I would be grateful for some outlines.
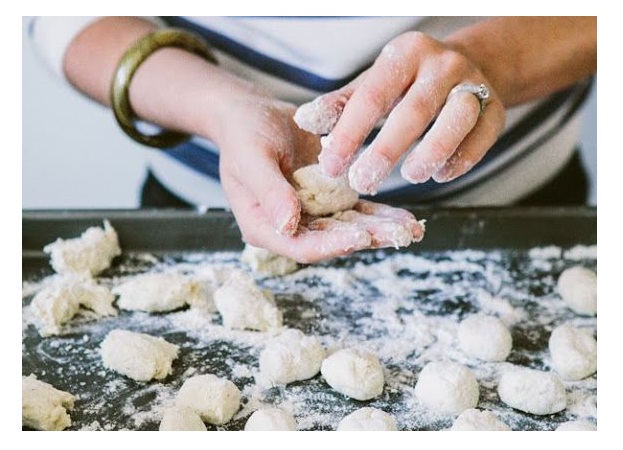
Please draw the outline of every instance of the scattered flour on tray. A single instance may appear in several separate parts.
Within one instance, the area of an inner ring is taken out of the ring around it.
[[[264,388],[254,382],[259,370],[259,355],[270,338],[279,333],[225,329],[218,314],[191,308],[164,314],[121,311],[118,317],[91,322],[76,320],[61,335],[42,340],[28,323],[28,301],[46,283],[45,279],[23,281],[23,370],[77,394],[71,429],[84,430],[157,429],[164,410],[171,406],[181,384],[192,375],[211,373],[232,380],[242,392],[242,406],[230,423],[220,426],[208,425],[208,429],[242,429],[250,413],[264,406],[277,406],[294,415],[300,429],[334,430],[341,419],[362,406],[376,407],[395,416],[400,430],[432,430],[449,428],[455,418],[429,411],[414,396],[414,386],[423,367],[430,361],[453,361],[470,367],[481,385],[478,408],[491,410],[514,430],[552,430],[565,420],[596,420],[597,375],[580,381],[566,382],[568,409],[552,416],[537,417],[511,409],[499,400],[496,389],[502,370],[512,364],[550,371],[547,342],[552,329],[564,322],[596,332],[596,318],[578,316],[568,309],[555,291],[556,278],[564,269],[580,262],[596,270],[596,247],[546,247],[525,252],[463,250],[412,254],[389,251],[368,252],[324,264],[305,267],[284,277],[258,278],[259,285],[274,292],[276,303],[283,312],[284,325],[318,337],[329,353],[354,345],[372,350],[383,364],[386,383],[382,396],[366,402],[355,401],[330,389],[321,376],[283,386]],[[179,358],[173,363],[173,374],[160,382],[141,383],[103,369],[98,347],[108,332],[115,327],[157,335],[180,346]],[[128,256],[98,281],[112,287],[136,273],[170,271],[192,275],[213,267],[225,270],[245,268],[238,252],[181,254],[160,257],[144,254]],[[515,345],[505,362],[483,362],[467,357],[456,343],[457,326],[465,317],[480,312],[497,316],[510,328]]]

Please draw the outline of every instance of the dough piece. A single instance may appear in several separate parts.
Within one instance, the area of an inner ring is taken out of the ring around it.
[[[223,324],[226,328],[235,329],[247,329],[261,331],[273,330],[281,327],[283,319],[281,311],[277,308],[272,293],[261,289],[250,275],[237,270],[214,294],[214,301],[217,309],[222,316]]]
[[[344,417],[339,423],[337,427],[337,431],[399,431],[396,422],[393,416],[381,410],[371,407],[363,407]]]
[[[419,376],[415,388],[415,393],[418,399],[428,408],[443,414],[458,414],[468,409],[476,407],[479,397],[479,386],[476,378],[472,371],[463,365],[455,362],[445,361],[431,362],[424,367]]]
[[[553,368],[563,380],[575,381],[580,380],[589,376],[596,372],[597,368],[597,342],[589,331],[564,324],[554,329],[549,340],[549,349]]]
[[[305,335],[300,330],[288,329],[270,341],[260,355],[259,362],[260,374],[265,380],[274,385],[284,384],[311,378],[317,374],[326,355],[323,346],[317,338]]]
[[[296,109],[294,116],[294,120],[298,127],[304,130],[317,135],[323,135],[327,134],[333,129],[339,118],[347,101],[347,97],[342,97],[330,103],[326,101],[327,97],[321,96],[310,102],[303,104]]]
[[[321,372],[328,384],[336,391],[357,400],[365,401],[379,396],[383,393],[384,381],[383,368],[375,354],[367,350],[352,348],[346,348],[335,352],[323,361],[321,367]]]
[[[476,314],[468,317],[459,324],[458,331],[458,342],[460,347],[468,356],[486,361],[504,361],[508,356],[512,347],[512,337],[508,329],[502,321],[495,317],[482,314]]]
[[[580,420],[578,421],[570,421],[560,424],[554,431],[597,431],[596,425],[589,421]]]
[[[297,427],[297,424],[294,418],[290,413],[278,408],[264,408],[254,412],[247,421],[245,425],[244,431],[296,431]]]
[[[71,275],[66,275],[55,279],[49,285],[36,294],[30,305],[30,309],[33,314],[34,323],[42,337],[60,334],[64,325],[78,314],[95,318],[118,315],[113,305],[115,298],[108,288],[97,285],[93,279],[81,276]]]
[[[136,310],[150,312],[165,312],[172,311],[197,302],[205,301],[205,293],[201,283],[188,276],[174,273],[145,273],[131,278],[112,289],[113,293],[119,295],[117,303],[118,307],[125,310]]]
[[[554,374],[526,368],[515,367],[503,374],[498,386],[498,393],[501,400],[506,404],[518,410],[537,415],[546,415],[556,413],[566,408],[566,394],[564,386],[558,377]]]
[[[75,397],[69,393],[56,389],[51,385],[36,379],[36,375],[32,374],[27,377],[22,376],[22,426],[26,426],[37,430],[54,431],[60,431],[70,426],[72,422],[67,410],[73,409]]]
[[[303,212],[315,216],[323,216],[350,209],[358,202],[358,193],[353,189],[350,186],[346,175],[335,178],[325,175],[319,165],[316,164],[300,168],[293,173],[294,186],[300,200]]]
[[[228,380],[216,376],[212,374],[207,374],[203,375],[198,375],[187,379],[180,388],[175,401],[176,406],[181,406],[189,408],[197,413],[203,421],[216,425],[220,425],[228,422],[238,410],[240,406],[241,394],[235,384]]]
[[[101,354],[105,367],[127,376],[138,381],[148,381],[152,379],[161,380],[172,373],[172,363],[178,356],[179,347],[166,341],[162,338],[126,330],[115,329],[108,334],[101,345]]]
[[[159,427],[159,431],[208,431],[200,416],[195,412],[189,408],[177,406],[173,406],[165,411]]]
[[[278,276],[282,276],[293,272],[298,269],[298,265],[296,261],[287,257],[273,253],[265,249],[246,244],[241,256],[241,260],[248,265],[254,271],[260,274],[273,277]]]
[[[472,408],[464,411],[458,416],[449,431],[512,431],[510,427],[495,416],[495,414],[490,411],[474,409]]]
[[[50,263],[57,273],[65,274],[70,273],[88,273],[93,277],[109,267],[113,258],[121,254],[117,233],[108,221],[104,221],[104,228],[96,227],[89,227],[80,237],[64,240],[59,238],[54,242],[47,245],[43,248],[44,252],[51,255]]]
[[[596,315],[597,309],[597,276],[595,272],[589,269],[579,266],[574,266],[563,271],[558,280],[558,292],[562,298],[572,310],[579,314],[592,316]]]

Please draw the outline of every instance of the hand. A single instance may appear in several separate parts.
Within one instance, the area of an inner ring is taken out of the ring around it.
[[[401,176],[411,183],[422,183],[432,178],[438,182],[448,182],[469,171],[487,152],[503,129],[505,120],[505,110],[493,87],[475,65],[464,56],[443,43],[418,32],[409,32],[395,38],[386,45],[372,66],[344,88],[324,95],[314,101],[314,109],[325,116],[339,118],[330,132],[323,140],[319,161],[326,174],[337,176],[349,169],[349,180],[352,187],[362,194],[375,194],[378,188],[401,158],[408,153],[401,167]],[[490,96],[481,116],[479,100],[471,93],[461,92],[448,96],[453,87],[460,83],[483,84],[489,88]],[[386,121],[371,145],[354,160],[355,155],[372,129],[386,116]],[[409,151],[421,137],[417,147]]]
[[[320,148],[319,138],[300,129],[293,121],[295,106],[264,96],[249,95],[231,99],[217,142],[221,150],[221,181],[245,242],[292,258],[303,263],[310,263],[370,248],[405,246],[424,237],[424,226],[409,211],[368,202],[360,201],[354,209],[331,218],[302,217],[298,197],[288,179],[297,168],[315,162]]]

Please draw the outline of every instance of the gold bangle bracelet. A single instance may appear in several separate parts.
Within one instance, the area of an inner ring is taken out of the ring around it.
[[[122,57],[115,71],[110,91],[110,99],[114,115],[119,125],[128,136],[141,144],[156,148],[165,148],[175,146],[190,138],[189,134],[167,130],[154,135],[146,135],[139,132],[136,127],[136,115],[130,103],[129,96],[129,89],[132,78],[139,67],[153,52],[165,47],[174,47],[184,49],[204,58],[215,65],[217,62],[205,41],[197,35],[181,29],[168,28],[155,31],[143,37],[130,48]]]

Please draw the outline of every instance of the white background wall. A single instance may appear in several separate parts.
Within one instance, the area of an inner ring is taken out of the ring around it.
[[[48,72],[36,57],[27,35],[28,18],[23,18],[22,51],[22,203],[23,209],[72,208],[138,208],[138,191],[144,175],[143,152],[150,151],[134,143],[120,132],[110,111],[79,95]],[[582,141],[583,154],[592,178],[590,205],[596,205],[596,95],[594,91],[584,113]]]

